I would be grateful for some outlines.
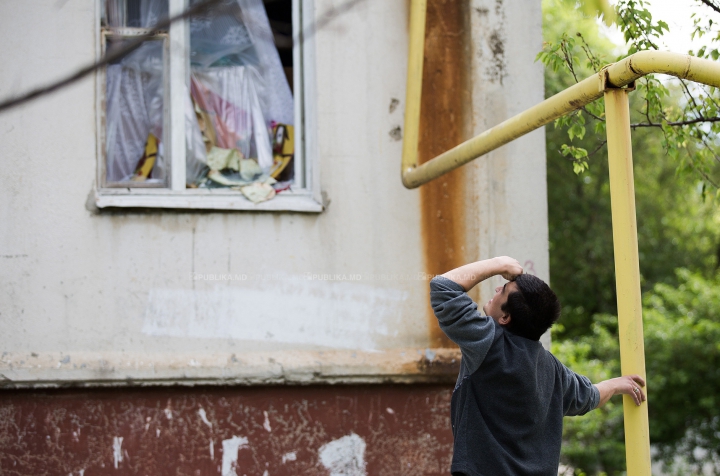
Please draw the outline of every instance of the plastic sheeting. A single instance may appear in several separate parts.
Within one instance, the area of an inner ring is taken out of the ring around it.
[[[286,124],[293,124],[294,118],[293,98],[274,42],[274,38],[262,0],[227,0],[224,4],[240,8],[224,8],[222,14],[201,16],[191,20],[191,65],[194,70],[202,70],[211,67],[250,65],[257,68],[262,85],[262,89],[258,91],[260,103],[267,122],[273,121]]]
[[[207,147],[215,146],[225,149],[236,148],[244,158],[255,158],[263,171],[268,173],[273,163],[270,129],[273,123],[293,124],[294,111],[292,94],[283,71],[267,16],[261,0],[229,0],[224,2],[221,15],[210,13],[191,20],[190,31],[191,90],[193,99],[203,118],[211,124],[203,124],[203,128],[212,127],[211,131],[206,131],[205,140],[210,142]],[[198,161],[203,160],[196,155],[187,159]],[[200,126],[191,132],[196,138]],[[195,177],[188,176],[188,182],[199,179]]]
[[[257,158],[259,166],[268,173],[273,162],[270,138],[268,128],[259,100],[258,88],[261,83],[257,70],[250,66],[214,68],[202,71],[194,70],[192,74],[192,94],[201,110],[208,113],[212,119],[215,135],[215,146],[226,149],[238,148],[244,158]]]

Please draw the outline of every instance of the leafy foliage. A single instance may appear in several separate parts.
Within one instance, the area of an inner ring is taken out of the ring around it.
[[[718,409],[720,405],[720,275],[710,279],[681,268],[678,273],[679,286],[658,283],[644,298],[645,347],[648,382],[651,441],[669,468],[680,465],[684,468],[683,475],[699,470],[703,463],[714,462],[716,471],[720,471],[720,421]],[[620,474],[626,465],[623,437],[622,401],[616,397],[604,407],[581,417],[565,419],[564,432],[563,460],[579,472],[590,474]],[[616,333],[616,316],[598,315],[590,334],[577,339],[558,342],[553,345],[553,353],[574,370],[596,382],[619,375],[619,348]],[[704,458],[698,458],[697,448],[703,449]]]
[[[603,104],[601,100],[588,105],[586,109],[559,119],[554,127],[546,128],[547,143],[551,273],[553,287],[562,298],[564,331],[555,333],[556,337],[573,337],[590,333],[591,316],[598,313],[616,313],[612,234]],[[676,159],[665,153],[664,136],[655,128],[638,128],[633,135],[637,218],[643,290],[647,291],[657,282],[676,283],[675,267],[684,267],[712,274],[717,264],[718,243],[720,239],[720,218],[713,203],[707,199],[702,179],[695,174],[678,173]],[[544,54],[557,47],[558,68],[546,68],[546,95],[553,95],[575,83],[575,78],[588,76],[618,48],[599,34],[597,25],[593,19],[582,17],[562,0],[545,0],[544,7],[546,46]],[[677,88],[661,88],[658,79],[652,78],[641,87],[671,104],[682,100],[682,92]],[[631,94],[632,118],[637,121],[644,115],[639,110],[646,104],[641,95],[642,90]],[[570,70],[562,58],[581,55],[586,62],[575,62]],[[562,38],[575,48],[562,52]],[[572,32],[582,31],[582,38]]]
[[[651,440],[660,458],[675,465],[679,474],[688,474],[703,461],[720,461],[720,409],[717,367],[720,351],[717,330],[720,314],[718,266],[720,259],[720,214],[715,196],[719,171],[716,153],[717,91],[646,76],[630,96],[639,246],[644,306]],[[611,220],[603,101],[599,100],[547,127],[548,187],[550,234],[550,267],[553,287],[563,303],[562,325],[554,330],[554,353],[570,367],[596,381],[620,375]],[[546,66],[546,96],[552,95],[597,72],[611,58],[627,55],[600,34],[596,21],[574,8],[574,0],[543,0],[545,47],[538,57]],[[616,398],[603,408],[580,418],[566,419],[562,458],[577,474],[622,474],[625,464],[621,400]],[[655,48],[668,26],[650,16],[643,1],[619,0],[617,21],[626,35],[628,51]],[[720,41],[715,23],[695,18],[705,33]],[[688,387],[692,387],[695,401],[689,402]],[[712,49],[696,52],[712,58]],[[709,449],[704,455],[693,452],[697,448]]]
[[[653,401],[649,408],[651,422],[651,438],[663,456],[670,464],[675,454],[683,454],[690,464],[697,466],[702,461],[715,460],[716,471],[720,472],[720,338],[720,279],[708,280],[702,276],[681,268],[678,272],[680,285],[676,287],[659,283],[644,301],[644,320],[648,330],[645,341],[648,360],[646,364]],[[703,448],[710,451],[705,458],[697,458],[695,448]],[[677,408],[675,412],[664,412],[669,408]]]
[[[712,190],[720,197],[720,158],[716,138],[720,130],[720,118],[717,113],[720,108],[720,93],[714,88],[681,80],[670,83],[661,82],[653,74],[640,79],[635,95],[640,97],[634,104],[636,122],[631,125],[632,129],[653,128],[663,133],[662,144],[666,152],[675,162],[678,172],[693,172],[702,179],[704,193]],[[607,62],[592,42],[586,40],[586,30],[575,26],[548,42],[536,58],[553,71],[566,70],[576,82],[600,70]],[[649,2],[642,0],[618,0],[616,21],[627,43],[627,50],[618,55],[618,59],[643,50],[656,50],[660,39],[670,29],[666,22],[654,19],[647,7]],[[565,130],[569,141],[562,149],[563,155],[572,159],[574,172],[578,174],[585,172],[589,166],[587,149],[572,144],[576,138],[583,139],[587,118],[595,119],[594,131],[599,137],[604,131],[604,103],[599,100],[560,120],[554,125]],[[692,37],[707,37],[720,42],[720,34],[713,19],[695,15],[694,19],[695,29]],[[687,53],[703,58],[717,59],[720,55],[719,49],[703,46]],[[707,10],[720,20],[720,8]],[[673,88],[678,89],[683,97],[671,94]],[[602,141],[596,141],[598,149],[603,145]],[[565,0],[561,2],[566,8],[569,2]],[[703,0],[695,0],[703,5]],[[575,34],[565,33],[575,30]]]

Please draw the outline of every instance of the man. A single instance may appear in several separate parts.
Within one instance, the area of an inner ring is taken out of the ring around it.
[[[539,338],[560,316],[560,303],[548,285],[535,276],[522,274],[523,270],[517,260],[504,256],[468,264],[436,277],[430,282],[432,307],[444,333],[460,347],[462,354],[461,368],[452,398],[451,409],[454,449],[451,471],[453,476],[540,475],[556,476],[559,464],[563,416],[581,415],[604,404],[614,395],[629,394],[639,406],[646,398],[641,388],[646,384],[640,376],[634,375],[607,380],[594,385],[585,377],[572,372],[541,346]],[[483,307],[484,315],[478,312],[477,306],[466,293],[479,283],[498,274],[509,281],[497,288],[494,297]]]

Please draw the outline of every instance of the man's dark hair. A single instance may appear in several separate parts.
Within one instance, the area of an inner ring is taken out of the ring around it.
[[[514,334],[533,340],[539,340],[542,334],[546,331],[558,320],[561,310],[561,305],[556,295],[545,282],[533,275],[523,274],[515,280],[518,290],[509,294],[506,302],[501,308],[503,312],[510,314],[511,320],[505,328]]]

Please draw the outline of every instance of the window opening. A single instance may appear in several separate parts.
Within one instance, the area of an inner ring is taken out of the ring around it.
[[[277,193],[289,189],[295,178],[294,154],[295,148],[293,92],[291,88],[293,68],[292,0],[223,0],[216,8],[189,20],[189,38],[172,38],[173,42],[184,41],[188,52],[185,109],[185,164],[176,164],[165,152],[170,132],[167,122],[169,102],[163,97],[168,88],[167,33],[160,34],[106,70],[105,187],[168,187],[169,167],[185,166],[187,188],[237,190],[254,202],[270,199]],[[103,36],[105,49],[115,47],[131,36],[140,34],[168,14],[168,0],[105,0],[103,16]],[[201,0],[189,0],[190,7]]]

